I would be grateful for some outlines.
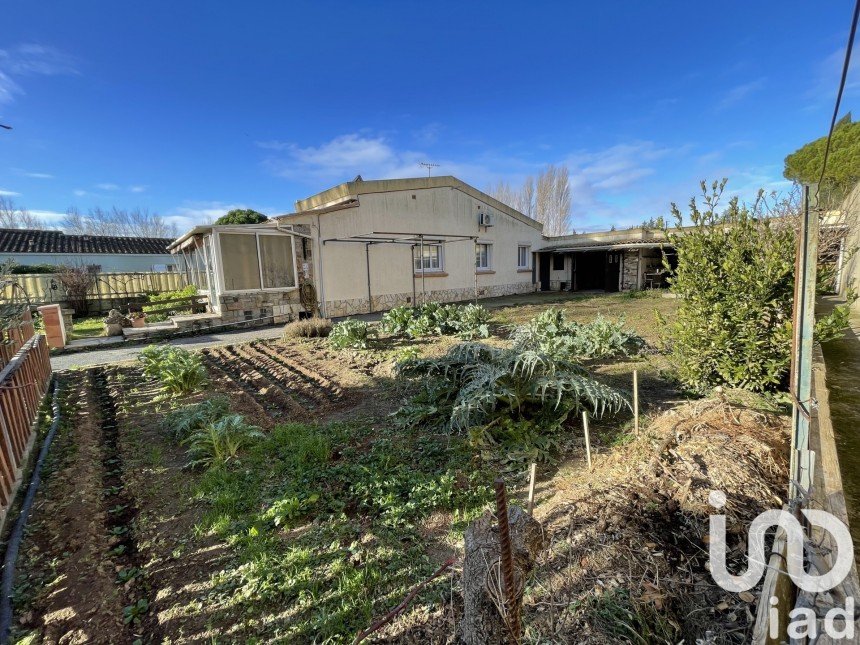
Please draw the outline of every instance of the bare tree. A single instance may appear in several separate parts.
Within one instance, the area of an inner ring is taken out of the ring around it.
[[[61,265],[57,267],[56,278],[63,288],[70,303],[77,314],[86,314],[88,310],[88,304],[87,295],[97,279],[92,267],[80,265],[75,266],[67,265]]]
[[[29,212],[26,208],[16,205],[12,199],[0,195],[0,228],[27,229],[44,229],[45,227],[41,220]]]
[[[488,194],[528,216],[544,224],[544,232],[548,235],[561,235],[571,233],[571,195],[568,169],[565,165],[557,166],[551,164],[539,172],[536,179],[531,176],[527,177],[521,189],[515,189],[507,182],[501,181],[488,190]]]
[[[90,209],[86,215],[79,212],[77,208],[73,207],[67,210],[66,216],[60,224],[66,233],[73,234],[137,237],[174,238],[179,234],[176,225],[166,222],[162,216],[156,213],[151,213],[147,210],[136,209],[128,210],[113,207],[109,210],[100,208]]]

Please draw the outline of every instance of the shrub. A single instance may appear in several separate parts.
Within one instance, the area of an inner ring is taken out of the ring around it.
[[[526,324],[515,328],[512,336],[514,347],[521,351],[534,351],[572,360],[583,359],[609,358],[615,356],[637,354],[644,346],[644,340],[625,326],[623,317],[616,321],[610,320],[599,314],[592,322],[583,324],[568,320],[563,310],[551,308],[544,311]]]
[[[418,394],[395,414],[401,424],[408,427],[427,424],[462,433],[476,427],[487,428],[506,420],[531,423],[543,431],[557,429],[571,414],[587,410],[594,418],[620,411],[627,403],[620,393],[594,380],[584,368],[570,361],[530,350],[502,349],[478,343],[464,343],[454,347],[443,357],[404,361],[396,367],[398,376],[411,379],[418,389]]]
[[[208,423],[194,431],[185,440],[191,460],[190,466],[209,466],[226,463],[236,458],[241,450],[250,443],[264,436],[260,428],[246,423],[244,417],[238,414],[230,414]]]
[[[672,321],[663,321],[663,335],[680,380],[693,390],[703,391],[719,384],[760,392],[785,387],[790,364],[796,235],[791,221],[768,218],[760,199],[750,209],[733,198],[722,213],[716,211],[726,181],[712,184],[710,194],[702,182],[704,209],[700,210],[695,198],[691,199],[688,220],[693,228],[668,235],[679,256],[677,268],[670,280],[670,290],[679,297],[679,307]],[[834,333],[839,324],[837,312],[820,320],[816,329]],[[672,209],[679,227],[684,218],[674,203]]]
[[[332,320],[315,316],[288,323],[284,327],[282,335],[283,340],[287,340],[293,338],[304,338],[327,337],[330,333],[332,329]]]
[[[370,339],[376,336],[377,332],[367,322],[354,319],[348,319],[333,325],[328,338],[329,343],[333,348],[340,349],[348,348],[359,349],[367,349]]]
[[[172,291],[164,291],[149,296],[148,303],[143,306],[143,311],[147,314],[146,318],[151,322],[162,322],[173,316],[178,316],[191,313],[191,305],[184,305],[180,302],[169,303],[165,306],[171,307],[171,310],[160,314],[151,314],[148,312],[158,309],[165,309],[164,303],[170,300],[175,300],[179,298],[190,298],[197,295],[197,287],[191,284],[186,287]]]
[[[170,316],[177,315],[190,314],[192,310],[190,306],[183,306],[182,303],[172,303],[166,306],[174,307],[171,311],[157,314],[150,314],[147,312],[165,308],[164,303],[171,300],[182,298],[189,298],[197,295],[197,287],[194,285],[190,285],[180,290],[168,291],[148,296],[148,304],[143,306],[143,311],[148,314],[147,319],[151,322],[159,322],[168,320]]]

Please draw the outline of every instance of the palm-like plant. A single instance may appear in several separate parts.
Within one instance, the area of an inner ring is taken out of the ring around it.
[[[403,425],[436,424],[461,433],[477,426],[486,426],[502,418],[532,422],[542,429],[555,429],[572,414],[586,410],[594,417],[617,413],[628,403],[619,392],[593,379],[584,368],[568,360],[538,351],[496,348],[479,343],[464,343],[454,347],[442,358],[408,360],[397,366],[398,374],[419,384],[419,393],[395,414]]]
[[[216,421],[210,422],[191,433],[183,443],[187,444],[192,466],[208,466],[225,463],[236,458],[242,449],[254,440],[262,438],[263,434],[260,428],[246,423],[243,416],[238,414],[231,414],[222,417]]]

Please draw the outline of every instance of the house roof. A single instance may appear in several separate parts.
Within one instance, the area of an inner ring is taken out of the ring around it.
[[[543,225],[506,204],[452,176],[376,180],[357,180],[343,183],[304,199],[296,201],[296,213],[279,216],[286,218],[297,214],[330,212],[349,206],[362,194],[367,194],[448,187],[456,189],[491,206],[498,211],[542,231]]]
[[[52,230],[8,229],[2,228],[0,232],[0,254],[11,253],[88,254],[128,254],[161,255],[169,253],[167,249],[172,240],[164,238],[154,238],[86,235],[66,235],[62,231]]]

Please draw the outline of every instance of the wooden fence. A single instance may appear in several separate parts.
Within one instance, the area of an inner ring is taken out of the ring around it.
[[[87,297],[90,312],[97,313],[114,308],[122,308],[129,300],[147,293],[158,293],[182,289],[188,285],[185,274],[174,272],[115,272],[94,274],[95,281]],[[4,281],[14,282],[24,290],[33,305],[60,303],[68,300],[66,293],[55,274],[21,274],[0,277]],[[0,290],[0,301],[22,301],[22,292],[10,284]]]
[[[44,335],[36,334],[26,339],[0,372],[0,442],[0,527],[5,521],[6,515],[20,484],[25,463],[36,436],[35,424],[41,402],[47,391],[51,378],[51,368],[47,343]],[[3,345],[13,345],[18,341],[11,341]]]

